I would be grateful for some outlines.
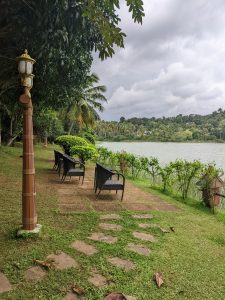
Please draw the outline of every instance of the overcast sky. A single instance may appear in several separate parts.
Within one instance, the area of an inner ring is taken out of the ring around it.
[[[149,117],[174,116],[178,114],[208,114],[220,107],[225,109],[225,0],[144,0],[145,14],[143,25],[134,24],[125,6],[119,11],[122,21],[120,25],[127,35],[124,49],[117,49],[114,57],[101,62],[96,55],[93,65],[92,70],[98,74],[102,84],[107,85],[107,95],[108,103],[105,107],[105,112],[100,116],[106,120],[118,120],[122,115],[126,118],[137,117]]]

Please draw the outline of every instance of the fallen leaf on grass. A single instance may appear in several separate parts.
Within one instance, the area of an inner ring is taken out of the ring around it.
[[[84,288],[81,287],[77,285],[75,285],[71,287],[72,291],[79,296],[83,295],[84,293],[85,295],[85,291]]]
[[[118,292],[115,292],[111,293],[104,298],[104,300],[127,300],[127,299],[122,293]]]
[[[159,288],[160,288],[163,283],[164,283],[163,278],[163,274],[161,272],[157,272],[154,274],[154,278],[156,283]]]
[[[51,269],[55,267],[55,263],[54,260],[48,260],[44,261],[38,260],[34,260],[34,262],[43,267],[47,269]]]
[[[170,229],[171,231],[175,232],[175,228],[171,226]]]
[[[170,233],[170,231],[164,228],[160,227],[160,230],[164,233]]]

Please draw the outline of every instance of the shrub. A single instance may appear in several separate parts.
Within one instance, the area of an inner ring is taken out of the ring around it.
[[[150,157],[150,159],[148,161],[148,165],[147,172],[151,175],[152,179],[153,185],[155,185],[156,179],[156,178],[159,174],[159,172],[160,168],[158,159],[154,157]]]
[[[98,158],[99,162],[104,163],[102,164],[107,164],[112,153],[113,152],[104,147],[100,147],[96,150],[98,150],[98,154],[99,154]]]
[[[71,149],[71,154],[73,155],[77,155],[83,163],[88,160],[93,159],[91,160],[96,160],[98,156],[98,152],[95,146],[94,146],[90,144],[89,145],[83,146],[73,146]]]
[[[90,143],[94,145],[95,145],[95,139],[94,135],[88,132],[84,132],[83,134],[82,132],[82,137],[84,138]]]
[[[174,170],[179,187],[179,189],[181,192],[183,200],[187,198],[191,182],[195,179],[197,178],[201,171],[203,166],[200,162],[196,160],[192,162],[189,162],[185,160],[176,160],[175,162],[171,163],[171,166]]]
[[[86,146],[90,145],[85,139],[77,136],[65,135],[63,135],[56,138],[55,143],[59,145],[63,148],[65,153],[68,155],[72,155],[71,150],[72,147],[77,146]]]

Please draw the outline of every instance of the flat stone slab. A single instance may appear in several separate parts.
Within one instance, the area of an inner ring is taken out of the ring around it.
[[[88,281],[94,285],[95,287],[100,288],[108,286],[108,283],[106,278],[100,274],[96,272],[92,272],[91,277],[88,278]]]
[[[121,216],[117,214],[104,214],[106,215],[101,215],[100,218],[102,220],[120,220],[121,218]]]
[[[70,292],[62,299],[65,300],[84,300],[85,299],[84,296],[79,296],[72,292]]]
[[[133,232],[133,236],[136,238],[140,239],[144,241],[148,241],[155,242],[156,240],[156,238],[152,235],[147,233],[139,232]]]
[[[117,224],[105,223],[101,223],[100,222],[99,227],[106,230],[121,231],[122,230],[122,226]]]
[[[137,244],[129,243],[126,248],[126,250],[132,251],[141,255],[148,256],[149,256],[149,255],[151,252],[148,248],[143,245],[139,244]]]
[[[36,267],[31,267],[25,271],[24,276],[26,281],[30,281],[37,282],[41,280],[47,273],[40,267],[38,266],[34,266]]]
[[[159,224],[149,224],[142,223],[138,224],[139,227],[144,229],[149,228],[157,228],[161,230],[161,232],[165,233],[169,233],[170,231],[161,227]]]
[[[150,214],[136,214],[132,216],[134,217],[132,218],[139,219],[151,219],[154,217]]]
[[[2,293],[12,290],[12,287],[9,281],[6,276],[2,273],[0,271],[0,293]]]
[[[63,252],[59,253],[61,254],[50,254],[47,258],[48,260],[52,260],[54,263],[54,268],[57,269],[61,270],[73,267],[75,268],[78,267],[78,263],[71,257],[65,253]]]
[[[72,247],[78,251],[83,253],[87,255],[92,255],[98,252],[98,250],[93,246],[86,243],[82,241],[76,240],[76,241],[72,243]]]
[[[117,300],[121,299],[132,300],[138,300],[134,297],[130,296],[120,293],[114,292],[109,294],[103,299],[106,300],[115,300],[119,299]]]
[[[91,233],[93,234],[89,237],[88,238],[95,241],[99,241],[104,242],[110,244],[115,244],[113,243],[117,242],[117,237],[109,236],[111,235],[106,235],[103,233],[95,232],[97,233]]]
[[[135,268],[135,264],[132,262],[128,260],[126,260],[116,257],[111,257],[113,258],[109,258],[106,260],[115,266],[119,267],[125,270],[127,270],[127,271]]]

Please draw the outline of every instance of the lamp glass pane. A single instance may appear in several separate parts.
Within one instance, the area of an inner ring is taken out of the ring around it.
[[[24,60],[20,60],[18,64],[18,69],[19,73],[24,74],[26,70],[25,63],[25,61]]]
[[[31,88],[32,86],[32,78],[31,77],[27,77],[26,80],[26,84],[28,88]]]
[[[26,66],[26,74],[28,75],[32,74],[33,68],[33,64],[31,62],[27,61]]]

